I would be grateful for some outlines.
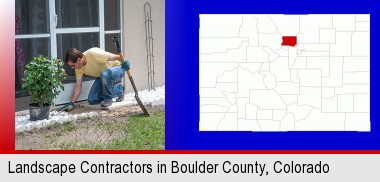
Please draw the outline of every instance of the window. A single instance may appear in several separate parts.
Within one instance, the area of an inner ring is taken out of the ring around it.
[[[16,36],[15,58],[16,70],[15,80],[16,90],[16,98],[25,97],[21,93],[21,88],[24,68],[26,64],[35,57],[41,54],[47,56],[56,57],[63,60],[67,50],[72,47],[78,48],[79,50],[84,51],[92,47],[99,47],[110,52],[117,52],[112,43],[112,36],[118,36],[121,40],[121,0],[16,0],[15,30]],[[65,82],[65,88],[75,83],[75,72],[70,68],[65,66],[66,73],[68,74],[68,78]],[[64,103],[68,101],[71,97],[72,89],[66,89],[63,93],[59,95],[57,104]],[[24,109],[23,104],[19,104],[16,99],[16,110],[20,110]],[[83,92],[78,100],[83,100],[87,99],[87,93]],[[91,81],[93,78],[85,76],[84,81]],[[81,88],[85,91],[90,88]],[[83,84],[85,86],[92,84]]]

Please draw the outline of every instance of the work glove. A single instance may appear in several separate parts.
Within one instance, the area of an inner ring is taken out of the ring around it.
[[[73,109],[74,105],[74,103],[72,102],[70,102],[66,104],[60,109],[58,110],[60,111],[69,111]]]
[[[121,63],[121,67],[124,71],[128,71],[130,68],[130,64],[128,60],[125,60],[125,61]]]

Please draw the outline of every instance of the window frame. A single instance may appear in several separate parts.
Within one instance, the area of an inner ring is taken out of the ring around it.
[[[71,33],[69,34],[84,33],[99,33],[99,47],[105,51],[105,39],[106,35],[111,34],[119,34],[121,40],[123,40],[122,27],[123,29],[122,19],[123,15],[122,12],[123,4],[123,0],[119,0],[115,1],[119,4],[118,12],[120,17],[118,22],[119,26],[117,30],[105,30],[105,4],[104,4],[106,0],[98,0],[99,9],[98,7],[99,27],[90,27],[68,28],[57,28],[58,18],[56,14],[56,5],[55,0],[47,0],[48,11],[48,19],[49,23],[47,28],[49,33],[35,34],[15,34],[15,40],[22,39],[49,38],[50,42],[50,47],[47,47],[51,57],[57,57],[58,55],[57,35],[62,34],[66,34]],[[58,98],[56,99],[63,103],[66,102],[66,98],[62,99]],[[86,82],[93,82],[93,80],[89,81],[83,81]],[[75,84],[73,83],[66,83],[69,84]]]

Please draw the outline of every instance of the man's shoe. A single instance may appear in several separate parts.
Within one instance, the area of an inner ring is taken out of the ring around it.
[[[124,96],[126,96],[124,94],[125,86],[123,86],[123,90],[121,94],[121,96],[120,94],[116,100],[116,102],[120,102],[124,100]]]
[[[101,107],[107,107],[111,106],[113,102],[112,99],[108,99],[104,100],[101,104]]]

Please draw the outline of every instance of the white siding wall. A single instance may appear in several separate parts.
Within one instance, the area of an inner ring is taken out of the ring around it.
[[[145,1],[137,0],[125,0],[123,3],[123,36],[123,51],[125,56],[131,63],[131,72],[138,90],[144,89],[148,89],[148,72],[146,55],[145,28],[144,3],[149,2],[151,7],[153,27],[152,28],[154,41],[153,42],[154,46],[155,74],[156,72],[155,79],[156,86],[161,86],[165,84],[165,7],[164,0],[149,0]],[[129,81],[126,76],[126,88],[127,92],[133,91]]]

